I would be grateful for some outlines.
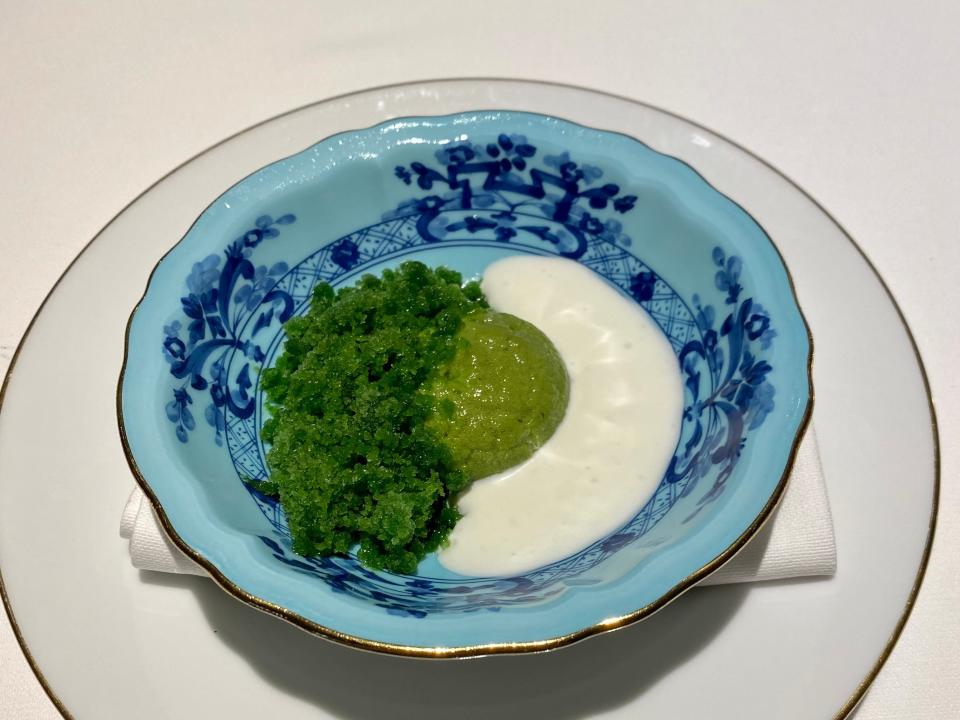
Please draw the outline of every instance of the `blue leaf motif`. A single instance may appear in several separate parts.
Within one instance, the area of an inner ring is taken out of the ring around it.
[[[565,165],[571,162],[570,153],[565,151],[557,155],[548,155],[544,156],[544,161],[545,165],[555,168],[556,170],[560,170]]]
[[[628,195],[617,198],[614,202],[614,209],[621,214],[627,213],[633,209],[637,200],[637,196],[633,195]]]
[[[189,343],[191,347],[193,346],[201,340],[205,338],[206,330],[206,325],[202,316],[201,317],[190,322],[188,326]]]
[[[711,306],[707,305],[698,309],[695,315],[698,326],[703,332],[712,329],[715,318],[715,309]]]
[[[715,284],[718,289],[725,292],[730,288],[730,280],[728,274],[723,270],[719,270],[715,275]]]
[[[212,335],[215,337],[226,337],[227,333],[224,325],[219,316],[213,315],[208,315],[206,319]]]
[[[742,259],[738,256],[730,256],[727,262],[727,273],[731,280],[734,281],[738,280],[742,269]]]
[[[246,303],[252,292],[253,285],[242,285],[234,295],[234,303],[239,304]]]
[[[264,294],[261,290],[257,290],[251,293],[247,300],[246,305],[247,310],[254,311],[264,298]]]
[[[600,168],[589,165],[582,165],[581,168],[585,181],[588,183],[592,182],[602,177],[604,173]]]
[[[252,385],[249,375],[249,363],[245,363],[236,380],[237,386],[243,390],[249,389]]]
[[[271,307],[266,311],[261,313],[256,321],[251,334],[254,336],[263,329],[269,326],[272,322],[274,315],[273,307]]]
[[[184,314],[189,318],[198,319],[202,317],[203,313],[202,307],[196,295],[192,294],[181,298],[181,304]]]
[[[280,554],[284,554],[284,552],[280,545],[272,539],[265,536],[258,536],[261,541],[270,549],[275,553]]]

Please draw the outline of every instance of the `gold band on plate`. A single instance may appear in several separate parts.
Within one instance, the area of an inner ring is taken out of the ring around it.
[[[121,372],[117,395],[119,429],[125,454],[135,478],[156,510],[165,531],[181,550],[204,568],[219,585],[242,601],[324,637],[364,649],[418,657],[451,658],[503,653],[541,652],[573,643],[590,636],[623,627],[650,615],[678,597],[735,555],[768,520],[783,494],[800,441],[812,415],[813,397],[812,372],[813,340],[803,317],[810,344],[810,355],[807,369],[810,395],[805,413],[793,443],[788,463],[772,496],[751,525],[730,547],[699,570],[687,577],[657,601],[626,615],[611,618],[571,634],[542,641],[471,646],[422,648],[388,644],[350,636],[316,624],[286,609],[246,593],[227,579],[205,558],[184,543],[174,530],[155,496],[139,472],[127,444],[120,408]],[[777,174],[808,199],[836,225],[861,256],[875,276],[894,307],[910,341],[922,378],[929,409],[934,453],[934,485],[929,528],[919,567],[906,605],[878,660],[835,717],[844,718],[856,707],[890,655],[914,606],[929,560],[939,504],[940,478],[940,453],[937,421],[928,377],[914,337],[898,304],[874,265],[845,229],[810,195],[771,165],[745,148],[720,134],[704,128]],[[29,324],[12,358],[0,390],[0,410],[19,355],[38,317],[60,283],[87,249],[130,207],[161,183],[189,163],[246,132],[284,116],[346,97],[400,86],[387,85],[335,96],[285,112],[244,129],[211,146],[178,165],[143,191],[116,214],[84,247],[63,272],[46,296]],[[50,686],[32,655],[17,623],[0,572],[0,594],[16,638],[28,663],[53,704],[66,719],[73,716]],[[540,84],[604,95],[645,107],[699,127],[703,126],[648,104],[618,95],[560,83],[534,81]],[[451,78],[446,83],[461,80],[503,82],[504,78]],[[792,276],[784,263],[794,300],[799,308]],[[129,320],[124,345],[124,368],[126,364]],[[426,80],[401,84],[414,86],[438,81]],[[783,261],[782,255],[771,238],[771,243]]]

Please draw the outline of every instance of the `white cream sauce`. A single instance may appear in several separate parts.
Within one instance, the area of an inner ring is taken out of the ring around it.
[[[458,503],[462,516],[438,556],[445,568],[469,576],[502,576],[523,573],[571,555],[622,526],[637,513],[658,486],[678,441],[684,395],[677,359],[665,335],[646,312],[585,266],[566,259],[516,255],[490,264],[481,283],[492,308],[532,322],[551,339],[566,364],[570,380],[570,397],[565,417],[551,438],[526,462],[499,474],[472,483]]]

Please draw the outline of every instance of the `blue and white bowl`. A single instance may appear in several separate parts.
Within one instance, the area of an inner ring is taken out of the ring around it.
[[[174,542],[238,598],[321,635],[367,649],[415,656],[446,657],[545,650],[630,623],[654,612],[732,557],[770,515],[784,488],[798,441],[811,412],[811,340],[781,258],[767,235],[745,210],[709,185],[694,169],[629,137],[530,113],[482,112],[403,119],[332,137],[250,175],[214,201],[156,268],[129,324],[119,399],[120,432],[131,467]],[[476,578],[454,575],[429,556],[412,576],[367,570],[352,557],[303,558],[293,553],[282,507],[242,481],[269,475],[259,431],[264,413],[259,371],[273,363],[283,343],[282,322],[304,311],[318,281],[340,286],[412,258],[477,276],[495,259],[520,254],[561,255],[590,267],[649,313],[672,343],[685,383],[685,412],[675,456],[653,497],[626,526],[566,559],[516,577]]]

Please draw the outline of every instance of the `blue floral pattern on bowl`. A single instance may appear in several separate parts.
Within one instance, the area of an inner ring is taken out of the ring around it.
[[[562,607],[579,600],[603,604],[601,594],[625,578],[642,576],[644,567],[704,528],[724,521],[719,507],[729,485],[735,485],[742,456],[758,453],[753,448],[784,387],[789,443],[783,443],[777,461],[781,475],[809,405],[805,362],[810,348],[785,273],[769,300],[751,282],[751,253],[771,247],[761,228],[687,167],[623,136],[580,128],[569,147],[551,131],[568,124],[527,114],[495,113],[463,134],[463,121],[450,118],[405,121],[400,130],[406,134],[439,133],[434,151],[410,150],[391,136],[375,170],[387,197],[396,198],[377,213],[373,207],[356,214],[369,222],[317,237],[313,209],[300,200],[285,204],[282,191],[253,204],[238,230],[220,241],[207,230],[202,235],[206,249],[187,255],[188,240],[200,231],[203,217],[177,249],[184,271],[178,284],[172,275],[157,294],[154,352],[166,363],[166,381],[153,377],[166,395],[155,410],[188,465],[213,465],[214,452],[229,460],[232,480],[266,521],[259,532],[246,532],[247,553],[257,556],[254,569],[270,562],[270,577],[291,577],[343,600],[349,614],[365,607],[386,617],[418,619],[422,625],[481,611],[556,614],[571,624]],[[515,578],[464,578],[442,569],[434,558],[423,563],[415,577],[367,570],[354,557],[297,557],[290,549],[289,530],[280,504],[258,491],[256,482],[269,474],[259,433],[264,417],[263,394],[259,391],[259,370],[272,364],[283,343],[282,323],[296,314],[304,313],[316,283],[349,284],[365,272],[414,257],[474,274],[495,257],[510,253],[557,254],[585,264],[633,299],[658,323],[676,352],[686,391],[681,437],[665,477],[652,497],[622,529],[563,560]],[[728,238],[711,237],[696,221],[656,211],[675,202],[647,179],[632,183],[604,143],[625,144],[670,166],[728,213],[732,208],[755,237],[742,249]],[[695,250],[651,243],[649,231],[669,221],[696,237]],[[790,383],[777,382],[777,347],[781,323],[790,324]],[[283,607],[320,631],[351,632],[287,599]],[[450,630],[439,645],[476,645],[486,637],[480,620],[471,634]],[[410,647],[416,631],[400,624],[370,640]],[[146,350],[131,343],[124,388],[129,385],[134,357]],[[562,622],[533,643],[570,632]],[[324,145],[262,170],[283,173],[283,166]],[[380,140],[398,126],[374,128]],[[603,617],[630,611],[613,604]],[[774,314],[765,309],[772,301],[785,312]],[[688,570],[698,570],[727,546]],[[672,588],[689,573],[665,581]],[[249,541],[259,542],[259,550],[249,550]],[[768,500],[777,485],[767,483]],[[518,642],[512,634],[497,642]],[[168,517],[179,535],[177,517]]]

